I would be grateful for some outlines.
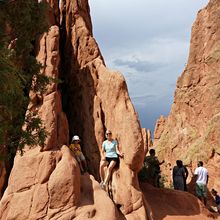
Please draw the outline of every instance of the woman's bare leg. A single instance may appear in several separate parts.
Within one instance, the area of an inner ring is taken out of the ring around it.
[[[100,169],[99,169],[101,181],[104,181],[105,173],[104,174],[104,169],[108,164],[108,162],[104,160],[103,159],[100,163]]]
[[[117,162],[112,160],[110,163],[110,164],[107,170],[107,174],[105,179],[104,184],[108,184],[110,178],[112,174],[112,171],[116,164],[116,163]]]

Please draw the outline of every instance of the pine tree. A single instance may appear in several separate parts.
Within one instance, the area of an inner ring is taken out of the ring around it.
[[[43,145],[46,136],[46,132],[39,117],[34,113],[29,113],[25,117],[29,100],[29,93],[30,89],[37,91],[43,92],[44,88],[49,82],[48,78],[40,74],[41,65],[36,60],[34,52],[34,43],[37,36],[47,30],[46,13],[47,8],[46,3],[39,3],[35,0],[0,0],[0,148],[0,159],[4,159],[8,160],[18,150],[22,151],[23,148],[26,144],[31,146],[36,145]],[[32,82],[34,76],[37,82],[34,88]],[[25,124],[25,129],[21,127]]]

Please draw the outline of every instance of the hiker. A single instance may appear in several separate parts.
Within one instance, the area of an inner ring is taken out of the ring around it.
[[[164,161],[160,162],[159,161],[157,157],[155,156],[156,154],[154,149],[150,149],[149,153],[150,155],[146,157],[145,156],[144,162],[144,166],[146,169],[147,174],[149,182],[155,186],[155,187],[159,187],[159,181],[161,177],[160,174],[160,165],[164,163]]]
[[[211,192],[212,194],[215,198],[215,202],[217,206],[218,207],[212,207],[213,211],[218,212],[220,215],[220,196],[219,196],[217,191],[214,189],[212,189]]]
[[[124,155],[119,150],[117,141],[112,138],[112,132],[109,130],[107,130],[105,135],[106,135],[107,140],[104,141],[102,145],[101,155],[100,170],[100,175],[101,181],[100,186],[105,190],[108,183],[112,174],[112,171],[115,166],[119,164],[119,157],[122,157],[122,159]],[[104,178],[105,175],[104,170],[105,167],[108,167],[106,177]]]
[[[75,135],[76,136],[73,136],[71,143],[69,147],[72,152],[73,152],[75,157],[79,164],[80,168],[82,174],[86,172],[87,170],[87,165],[85,157],[82,152],[81,149],[81,147],[79,143],[80,143],[80,139],[79,136]]]
[[[185,190],[186,174],[185,167],[184,169],[183,162],[181,160],[177,160],[176,162],[176,166],[174,166],[173,171],[173,182],[174,188],[175,190],[179,190],[183,191]]]
[[[203,200],[205,207],[207,203],[207,186],[209,177],[208,174],[208,170],[204,167],[203,166],[203,162],[201,161],[198,162],[198,166],[195,170],[194,175],[196,179],[196,192],[197,196],[201,201]]]

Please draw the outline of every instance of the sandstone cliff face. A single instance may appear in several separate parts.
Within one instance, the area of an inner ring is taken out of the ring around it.
[[[174,101],[171,111],[165,123],[162,134],[156,130],[155,135],[159,140],[155,140],[155,145],[161,158],[166,158],[167,164],[170,162],[173,166],[176,159],[182,159],[185,164],[192,165],[192,169],[194,169],[198,160],[204,161],[205,165],[209,170],[210,179],[209,188],[214,187],[220,191],[220,173],[219,169],[220,161],[220,74],[219,70],[220,64],[220,24],[219,20],[220,2],[216,0],[211,0],[206,8],[199,12],[196,21],[193,26],[189,58],[188,63],[183,73],[179,78],[177,84]]]
[[[156,141],[159,140],[164,130],[166,122],[166,119],[162,114],[159,119],[157,121],[155,126],[154,135],[154,143],[158,142]]]
[[[58,86],[55,82],[48,86],[47,91],[43,96],[30,92],[31,102],[27,111],[36,111],[44,121],[48,134],[45,145],[42,149],[38,147],[31,149],[27,146],[24,156],[17,155],[14,162],[8,185],[0,204],[0,219],[81,219],[85,220],[91,218],[103,220],[125,219],[147,219],[144,203],[137,179],[137,173],[142,164],[144,155],[143,140],[137,115],[129,98],[125,81],[120,73],[111,71],[106,68],[97,44],[92,35],[92,27],[87,0],[71,0],[61,1],[49,0],[48,18],[50,26],[49,31],[41,36],[36,43],[37,58],[43,65],[42,74],[55,78],[61,78],[64,82]],[[104,139],[104,134],[106,129],[112,130],[114,137],[118,140],[120,149],[125,155],[124,159],[121,159],[119,168],[115,170],[111,182],[111,198],[101,189],[96,181],[99,177],[98,172],[101,144]],[[78,164],[66,145],[73,134],[79,134],[82,139],[82,148],[88,162],[90,175],[80,176]]]

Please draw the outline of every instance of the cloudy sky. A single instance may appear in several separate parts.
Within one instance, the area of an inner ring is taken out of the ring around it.
[[[136,110],[138,112],[142,127],[146,127],[153,130],[155,122],[161,114],[166,115],[169,113],[173,99],[177,78],[182,72],[187,61],[191,31],[191,27],[196,17],[197,12],[207,4],[208,0],[126,0],[90,0],[90,4],[94,35],[99,45],[107,65],[110,69],[117,70],[123,73],[127,82],[130,95]]]

